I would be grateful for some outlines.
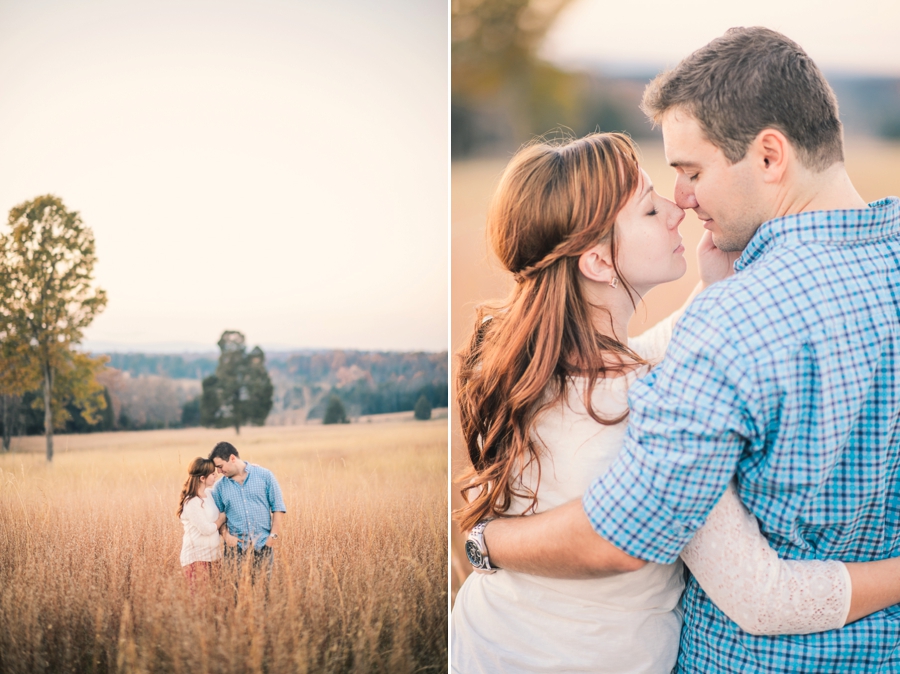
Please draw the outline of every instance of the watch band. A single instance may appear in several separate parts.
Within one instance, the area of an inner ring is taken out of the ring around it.
[[[486,545],[484,541],[483,531],[487,524],[495,518],[487,518],[478,522],[469,533],[467,539],[465,548],[467,557],[474,568],[477,572],[486,573],[493,573],[499,568],[491,565],[489,556]]]

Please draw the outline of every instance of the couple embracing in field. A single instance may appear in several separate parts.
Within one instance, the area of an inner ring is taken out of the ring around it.
[[[271,471],[240,459],[237,449],[228,442],[218,442],[207,459],[198,457],[189,465],[189,475],[182,489],[177,513],[184,527],[184,534],[180,562],[192,591],[197,583],[208,579],[213,568],[223,557],[222,542],[224,538],[224,559],[230,565],[239,565],[246,560],[251,561],[254,573],[263,572],[266,578],[270,578],[274,559],[273,551],[281,531],[282,519],[286,510],[279,484]],[[217,473],[223,477],[217,481]]]
[[[601,133],[563,143],[534,143],[520,150],[506,168],[491,206],[487,224],[494,251],[517,283],[508,301],[481,309],[471,341],[461,352],[457,396],[463,435],[472,465],[460,481],[467,504],[455,514],[467,537],[467,554],[476,570],[461,587],[452,614],[451,668],[466,674],[481,672],[900,672],[900,352],[900,200],[892,196],[867,205],[846,175],[836,97],[816,65],[796,43],[767,28],[732,29],[651,82],[644,94],[643,109],[662,130],[667,160],[676,172],[674,202],[656,194],[628,137]],[[697,250],[701,281],[684,308],[637,338],[627,339],[627,324],[641,298],[655,286],[680,278],[687,269],[678,229],[687,208],[695,211],[707,229]]]

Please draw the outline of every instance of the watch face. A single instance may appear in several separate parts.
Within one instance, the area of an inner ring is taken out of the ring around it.
[[[477,568],[481,568],[483,564],[483,557],[476,543],[470,540],[466,542],[466,553],[469,560],[472,565]]]

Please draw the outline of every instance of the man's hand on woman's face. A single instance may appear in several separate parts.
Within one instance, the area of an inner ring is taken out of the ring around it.
[[[701,282],[707,287],[732,275],[734,262],[740,257],[742,251],[730,252],[723,252],[714,245],[711,232],[707,230],[703,235],[697,248],[697,256]]]

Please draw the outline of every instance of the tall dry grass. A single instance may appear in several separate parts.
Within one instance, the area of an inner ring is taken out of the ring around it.
[[[40,455],[40,442],[21,442],[12,454],[0,456],[0,672],[271,672],[439,672],[447,669],[447,569],[446,420],[340,426],[246,429],[236,439],[232,432],[199,430],[109,434],[61,438],[55,462],[48,467]],[[222,572],[191,596],[179,566],[182,528],[174,513],[188,463],[194,456],[205,456],[219,438],[233,441],[246,459],[271,469],[280,481],[288,511],[267,598],[265,584]]]

